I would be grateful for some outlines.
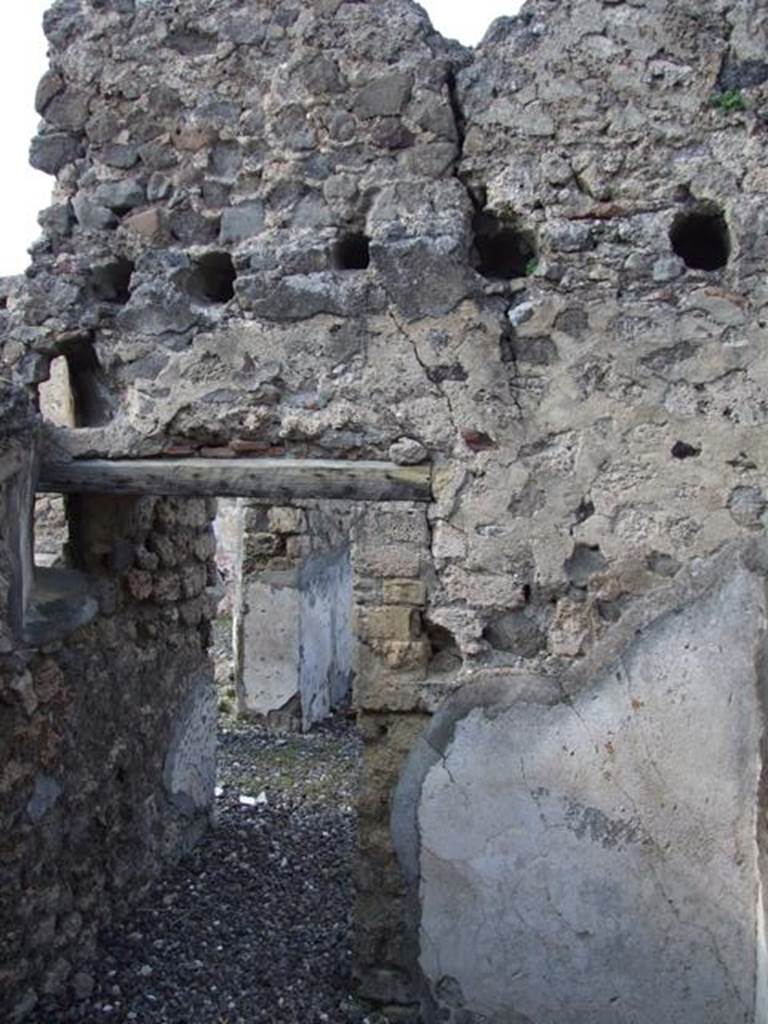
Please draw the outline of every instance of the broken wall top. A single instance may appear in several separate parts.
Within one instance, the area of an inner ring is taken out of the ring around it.
[[[214,453],[383,458],[402,439],[436,466],[429,569],[431,621],[454,637],[466,662],[512,667],[580,656],[641,595],[666,586],[681,564],[760,531],[767,501],[759,434],[766,421],[765,242],[766,14],[754,3],[532,2],[515,18],[499,20],[474,52],[444,41],[413,3],[175,4],[89,3],[60,1],[46,17],[52,64],[37,93],[44,124],[32,150],[32,163],[56,175],[56,189],[24,288],[9,298],[10,329],[3,358],[28,385],[46,377],[49,358],[62,352],[81,379],[79,429],[51,432],[59,457]],[[724,266],[689,267],[674,240],[693,214],[711,218],[721,236]],[[514,235],[521,250],[510,271],[490,259],[499,232]]]

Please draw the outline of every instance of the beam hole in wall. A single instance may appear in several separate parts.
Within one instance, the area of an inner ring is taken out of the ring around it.
[[[699,456],[702,452],[702,448],[690,444],[681,440],[676,441],[671,450],[672,457],[678,460],[683,460]]]
[[[234,286],[237,274],[231,255],[225,252],[211,252],[201,256],[195,261],[193,269],[187,280],[187,291],[191,296],[199,301],[211,304],[225,304],[234,298],[235,292]]]
[[[369,239],[361,232],[345,234],[334,244],[331,255],[332,267],[337,270],[362,270],[368,268],[370,261],[370,246]]]
[[[79,428],[102,426],[111,422],[114,416],[114,404],[106,378],[92,342],[89,338],[81,338],[66,347],[65,351],[73,405],[74,427]]]
[[[114,418],[114,403],[102,368],[90,339],[86,337],[81,337],[67,343],[62,353],[50,362],[48,379],[39,385],[38,392],[39,409],[44,419],[55,426],[70,429],[105,425]]]
[[[677,213],[669,233],[673,250],[684,262],[688,268],[709,271],[716,271],[726,266],[730,256],[731,244],[728,226],[722,211],[712,205],[701,205],[695,208]]]
[[[473,221],[474,241],[472,259],[473,266],[483,277],[493,280],[506,280],[525,277],[533,271],[536,259],[536,248],[532,234],[519,226],[514,219],[503,220],[488,211],[483,211],[476,214]]]
[[[124,257],[120,257],[115,260],[92,269],[90,276],[90,288],[93,296],[96,300],[108,303],[123,305],[127,303],[130,297],[130,283],[135,267],[134,262]]]

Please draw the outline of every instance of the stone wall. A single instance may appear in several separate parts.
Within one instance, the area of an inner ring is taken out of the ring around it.
[[[425,985],[423,1000],[425,1020],[509,1020],[510,1007],[524,1020],[651,1020],[654,1012],[667,1021],[759,1021],[766,966],[761,901],[762,828],[754,824],[764,805],[761,758],[765,693],[765,550],[740,551],[729,545],[711,565],[680,575],[668,593],[626,622],[621,655],[601,650],[599,659],[553,679],[522,674],[510,680],[484,679],[448,702],[415,745],[399,782],[391,819],[396,845],[407,878]]]
[[[660,680],[658,657],[637,649],[637,630],[664,633],[664,615],[678,613],[691,648],[701,643],[701,620],[684,610],[744,581],[755,652],[759,647],[766,496],[765,208],[766,14],[749,0],[530,0],[519,17],[498,21],[474,53],[440,39],[421,9],[407,0],[195,3],[59,0],[46,17],[52,65],[37,94],[44,125],[32,148],[32,163],[56,176],[56,188],[27,280],[7,296],[3,362],[29,387],[45,379],[52,357],[65,354],[73,377],[76,429],[48,428],[45,457],[281,454],[432,462],[435,500],[427,510],[373,508],[357,525],[351,551],[360,657],[355,696],[367,750],[361,821],[359,968],[365,992],[406,1013],[476,1020],[486,1001],[500,1020],[525,1016],[531,992],[497,995],[474,978],[437,975],[420,911],[453,891],[454,878],[422,875],[425,851],[444,840],[422,801],[445,796],[433,773],[406,768],[407,811],[395,815],[405,875],[397,868],[389,819],[395,781],[428,715],[455,704],[504,723],[511,745],[518,743],[526,703],[576,706],[597,746],[615,743],[598,728],[625,658],[638,658]],[[635,821],[663,851],[676,800],[659,826],[652,780],[642,774],[644,801],[628,818],[592,782],[599,769],[581,746],[533,788],[557,791],[557,805],[592,807],[592,823]],[[748,789],[743,807],[758,806],[758,751],[742,707],[761,715],[757,675],[740,666],[729,720],[752,759],[724,758],[730,776]],[[698,727],[720,715],[703,657],[691,668],[704,709],[675,734],[677,744],[695,744]],[[497,740],[471,724],[455,755],[474,781]],[[575,899],[585,916],[594,902],[586,882],[577,901],[560,857],[539,894],[540,901]],[[518,943],[512,910],[474,945]],[[468,827],[483,850],[492,816],[482,794]],[[691,960],[677,956],[678,982],[701,949],[698,911],[690,906]],[[580,840],[587,865],[606,832],[586,822]],[[578,1018],[627,1019],[610,1001]],[[573,787],[573,763],[589,777],[589,805]],[[740,853],[733,852],[722,872],[740,885]],[[655,764],[630,743],[631,772]],[[581,941],[578,926],[564,943],[572,966]],[[608,900],[606,919],[626,905],[629,889]],[[649,750],[666,749],[666,733],[649,731]],[[434,742],[453,766],[450,732]],[[654,1021],[655,1008],[634,1005],[637,1020]],[[524,877],[531,851],[515,845]],[[541,723],[541,757],[554,741]],[[562,1014],[555,1001],[535,1019]],[[673,672],[667,686],[690,692]],[[638,937],[629,921],[622,941]],[[694,580],[710,579],[708,597]]]
[[[427,709],[439,705],[446,677],[442,671],[431,671],[444,654],[432,645],[426,630],[427,583],[433,570],[428,548],[429,528],[426,507],[398,503],[366,506],[356,524],[352,547],[358,664],[353,699],[364,744],[363,769],[359,802],[359,855],[354,869],[357,897],[355,969],[362,996],[387,1007],[394,1019],[419,1016],[413,969],[418,954],[409,906],[413,897],[401,872],[389,825],[393,795],[402,764],[428,720]]]
[[[162,865],[174,859],[200,835],[207,822],[214,786],[215,697],[207,653],[206,587],[213,549],[209,523],[211,509],[202,501],[81,499],[72,527],[81,569],[31,573],[32,538],[19,535],[18,523],[31,528],[36,420],[28,414],[16,435],[4,395],[0,500],[3,504],[0,576],[3,582],[3,612],[0,630],[0,923],[0,1014],[10,1022],[21,1019],[42,993],[57,993],[76,982],[81,990],[88,977],[77,977],[77,966],[94,953],[98,929],[142,896]],[[19,572],[20,551],[27,567]]]
[[[681,0],[662,18],[652,4],[554,4],[543,1],[500,23],[474,55],[441,41],[415,6],[338,3],[257,9],[252,17],[202,3],[182,15],[157,4],[87,7],[60,1],[47,19],[55,60],[38,97],[47,124],[32,157],[57,175],[57,204],[43,217],[48,231],[35,256],[34,275],[9,305],[21,325],[4,353],[27,381],[45,375],[50,352],[66,349],[82,377],[80,430],[51,432],[55,452],[111,456],[185,452],[379,455],[432,459],[437,469],[430,621],[453,636],[466,665],[557,670],[589,649],[639,593],[659,585],[681,559],[711,552],[725,538],[757,527],[762,499],[747,451],[762,418],[760,393],[761,107],[763,92],[753,53],[763,23],[742,4],[720,1],[703,12]],[[670,236],[708,210],[727,231],[727,265],[712,271],[687,267]],[[748,83],[746,109],[724,110],[718,98],[731,80]],[[578,54],[559,42],[573,32],[588,42]],[[96,67],[103,76],[101,93],[89,85]]]

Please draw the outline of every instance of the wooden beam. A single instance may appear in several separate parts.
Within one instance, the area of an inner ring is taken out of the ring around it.
[[[431,472],[429,466],[398,466],[389,462],[237,458],[233,459],[183,458],[112,461],[106,460],[77,460],[69,462],[49,462],[42,466],[37,488],[39,492],[72,494],[81,493],[170,496],[250,497],[282,501],[294,499],[342,499],[360,501],[431,501]]]

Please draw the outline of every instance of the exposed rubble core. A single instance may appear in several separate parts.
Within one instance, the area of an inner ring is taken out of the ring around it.
[[[30,159],[57,180],[26,278],[0,284],[0,341],[9,390],[2,501],[22,511],[31,501],[36,461],[160,457],[327,458],[431,465],[433,501],[359,505],[348,532],[357,648],[353,700],[365,746],[357,868],[357,976],[361,993],[401,1020],[677,1023],[763,1020],[760,823],[766,495],[766,173],[768,11],[752,0],[529,0],[519,17],[499,19],[474,52],[442,39],[412,1],[57,0],[44,19],[52,60],[36,96],[43,123]],[[211,506],[203,500],[87,498],[68,498],[73,566],[96,607],[53,642],[24,640],[29,537],[5,526],[0,571],[7,584],[0,742],[4,971],[9,1013],[19,1020],[37,992],[66,987],[77,949],[89,949],[97,926],[173,854],[182,818],[194,831],[207,808],[207,602]],[[71,380],[73,424],[40,426],[39,455],[13,417],[64,356]],[[708,814],[714,865],[670,854],[679,807],[700,816],[724,778],[739,815]],[[517,801],[545,829],[547,815],[570,834],[536,877],[527,841],[493,844]],[[635,951],[675,948],[655,1005],[629,954],[616,993],[604,984],[617,942]],[[649,943],[628,918],[629,874],[656,879],[643,918],[660,929]],[[716,719],[735,743],[709,762],[686,756]],[[106,753],[96,804],[76,802],[92,772],[93,712]],[[134,815],[130,871],[116,863],[112,832],[123,810]],[[642,666],[641,707],[617,705],[627,662]],[[600,896],[570,863],[575,851],[613,882]],[[482,959],[492,945],[525,952],[527,971]],[[531,882],[529,919],[504,886],[509,872]],[[486,800],[481,779],[495,749],[509,769]],[[686,1001],[686,984],[706,972],[713,986],[708,1002]],[[537,972],[556,947],[559,980],[542,993]],[[569,979],[595,977],[591,998],[568,1003]],[[530,791],[515,751],[528,744],[538,769]],[[725,708],[707,674],[724,652]],[[736,980],[728,951],[739,933],[744,963]],[[728,895],[743,932],[718,922]],[[623,810],[616,792],[629,779],[634,808]],[[473,935],[453,936],[451,925],[472,918]],[[123,764],[124,752],[140,741],[145,753]],[[589,743],[570,736],[575,712]]]

